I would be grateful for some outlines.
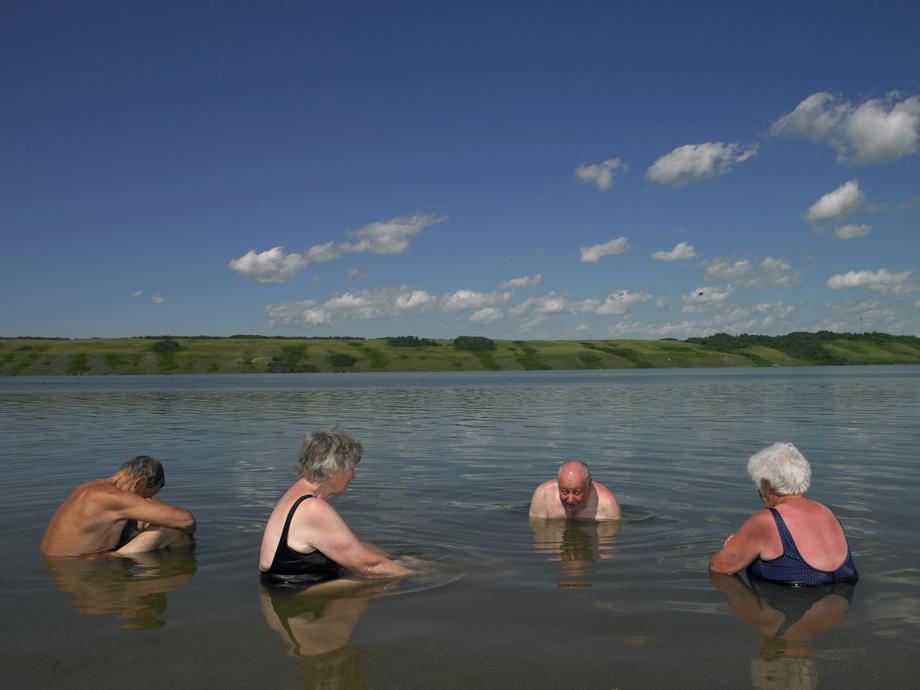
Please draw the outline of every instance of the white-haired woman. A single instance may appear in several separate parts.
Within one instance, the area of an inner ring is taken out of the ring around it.
[[[746,569],[749,576],[796,585],[824,585],[839,582],[856,582],[858,576],[844,532],[831,510],[805,496],[810,486],[811,470],[809,463],[794,445],[782,442],[773,444],[752,456],[748,463],[748,471],[766,508],[752,515],[736,533],[727,538],[722,548],[710,559],[710,570],[717,573],[734,574]]]
[[[312,434],[306,438],[299,459],[299,478],[280,499],[269,518],[264,532],[260,554],[261,581],[271,585],[308,586],[336,579],[352,574],[364,579],[392,578],[408,575],[411,571],[395,562],[381,549],[356,537],[328,501],[331,497],[344,492],[355,474],[355,467],[363,451],[361,444],[337,429]]]

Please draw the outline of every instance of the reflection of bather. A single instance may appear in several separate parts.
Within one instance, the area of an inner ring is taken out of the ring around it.
[[[593,561],[611,558],[613,540],[621,531],[622,521],[609,521],[593,522],[556,519],[531,519],[530,523],[534,536],[534,548],[537,553],[546,554],[549,560],[560,561],[561,578],[572,578],[587,576],[593,574]],[[559,587],[589,587],[590,583],[559,582]]]
[[[134,555],[130,557],[101,557],[95,558],[42,556],[59,591],[71,595],[74,608],[80,613],[90,615],[113,614],[125,622],[120,626],[127,629],[150,629],[166,625],[165,614],[167,603],[166,593],[177,590],[191,580],[197,569],[196,557],[193,552],[162,551]]]
[[[808,642],[817,636],[840,625],[849,609],[855,587],[854,583],[840,583],[818,587],[793,587],[752,578],[750,587],[738,576],[711,574],[712,584],[723,592],[732,611],[738,618],[761,633],[761,654],[751,661],[752,684],[758,688],[813,688],[817,686],[817,671]]]
[[[290,655],[299,657],[304,687],[326,689],[367,687],[363,664],[364,650],[347,645],[359,618],[368,607],[367,596],[333,598],[312,596],[308,593],[263,587],[259,588],[262,610],[268,624],[286,642]]]

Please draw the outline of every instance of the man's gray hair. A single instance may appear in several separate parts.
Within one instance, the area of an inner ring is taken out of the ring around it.
[[[586,482],[589,486],[592,481],[591,473],[589,468],[587,464],[582,461],[578,460],[571,460],[567,461],[561,465],[557,473],[557,477],[561,474],[563,467],[569,464],[574,464],[580,467],[584,471],[586,478]]]
[[[748,462],[747,470],[758,489],[762,488],[760,483],[766,481],[778,495],[805,494],[810,487],[811,475],[811,469],[808,462],[802,454],[791,442],[777,442],[753,455]]]
[[[162,464],[156,459],[151,456],[145,455],[138,455],[120,466],[119,471],[125,471],[129,476],[136,477],[145,477],[147,488],[161,488],[165,483],[165,473]]]
[[[353,467],[361,459],[363,448],[361,444],[336,427],[328,431],[312,433],[305,438],[298,462],[298,472],[300,476],[312,481],[325,481],[334,475],[342,473]]]

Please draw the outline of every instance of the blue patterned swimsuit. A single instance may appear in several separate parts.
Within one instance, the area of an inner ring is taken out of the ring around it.
[[[748,576],[776,582],[780,582],[798,586],[856,582],[859,577],[855,567],[849,547],[845,561],[834,571],[825,571],[817,569],[807,563],[799,552],[791,535],[780,513],[774,508],[770,508],[780,536],[784,553],[775,559],[767,560],[757,559],[747,567]]]

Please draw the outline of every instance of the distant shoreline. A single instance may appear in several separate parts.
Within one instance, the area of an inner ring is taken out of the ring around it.
[[[723,334],[684,340],[501,340],[464,336],[453,339],[429,339],[412,336],[372,339],[350,338],[304,338],[252,336],[211,337],[177,336],[101,339],[0,338],[0,376],[59,375],[109,375],[246,373],[408,372],[716,367],[920,364],[920,338],[879,333],[841,334],[823,332],[790,334],[783,336],[731,336]]]

